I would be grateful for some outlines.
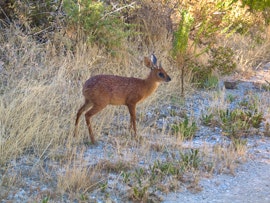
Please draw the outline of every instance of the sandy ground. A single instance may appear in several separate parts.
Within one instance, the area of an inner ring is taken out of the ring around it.
[[[232,203],[230,202],[239,203],[270,203],[270,137],[252,137],[248,139],[248,145],[249,149],[247,162],[239,167],[236,171],[234,176],[221,174],[222,175],[216,175],[211,178],[203,179],[200,183],[203,189],[201,192],[193,194],[189,191],[185,191],[181,193],[176,193],[168,195],[164,200],[164,202],[183,202],[194,203],[201,202]],[[226,78],[225,80],[239,81],[239,88],[248,88],[252,85],[257,88],[261,88],[262,84],[270,85],[270,63],[267,63],[261,68],[246,77],[242,77],[241,75],[235,75],[230,78]],[[269,119],[270,115],[268,115],[266,119]]]
[[[164,202],[190,202],[188,203],[197,202],[204,202],[229,203],[233,202],[238,203],[270,203],[270,138],[263,138],[255,141],[258,144],[255,148],[253,145],[249,160],[244,164],[239,167],[236,171],[234,176],[230,175],[218,175],[211,178],[203,179],[200,183],[203,189],[201,192],[195,194],[188,191],[168,195],[164,200]]]

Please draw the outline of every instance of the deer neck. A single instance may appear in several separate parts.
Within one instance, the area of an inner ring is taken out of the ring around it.
[[[145,87],[146,91],[148,94],[149,95],[155,91],[158,87],[159,86],[159,82],[156,79],[152,72],[151,72],[147,78],[145,80]]]

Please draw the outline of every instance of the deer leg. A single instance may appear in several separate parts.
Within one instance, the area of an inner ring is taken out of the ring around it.
[[[90,110],[86,112],[85,116],[86,122],[88,129],[89,133],[89,137],[91,140],[92,144],[96,143],[95,142],[94,135],[92,129],[90,120],[92,116],[99,112],[107,106],[105,105],[106,106],[94,105]]]
[[[82,113],[88,109],[90,108],[91,104],[90,102],[86,100],[83,106],[80,106],[82,107],[78,110],[76,119],[75,123],[75,127],[74,138],[78,133],[78,127],[79,119]]]
[[[137,132],[136,129],[136,105],[134,104],[130,104],[132,105],[128,105],[128,107],[130,115],[130,130],[133,126],[133,129],[136,137]]]

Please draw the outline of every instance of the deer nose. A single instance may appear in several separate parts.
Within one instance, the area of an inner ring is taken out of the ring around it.
[[[166,82],[172,81],[170,80],[172,79],[168,76],[166,80]]]

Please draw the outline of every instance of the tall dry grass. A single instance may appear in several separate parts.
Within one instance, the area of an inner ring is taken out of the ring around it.
[[[83,98],[81,93],[83,82],[91,76],[98,74],[112,74],[145,78],[148,75],[149,71],[141,62],[142,57],[150,53],[124,53],[119,57],[112,57],[105,54],[96,47],[88,46],[84,44],[79,44],[76,48],[75,53],[70,52],[62,53],[65,51],[63,46],[57,50],[51,43],[39,44],[27,37],[13,26],[13,29],[4,31],[4,35],[0,41],[2,46],[1,50],[3,55],[4,68],[1,72],[1,88],[3,91],[0,96],[1,128],[1,138],[0,142],[1,152],[1,163],[18,157],[26,152],[30,151],[41,157],[47,150],[62,148],[69,142],[74,140],[73,136],[75,113],[83,102]],[[125,114],[123,120],[120,114],[115,118],[115,110],[121,107],[108,107],[93,119],[93,124],[97,137],[103,134],[105,129],[110,129],[113,118],[126,124],[130,121],[126,109],[120,112]],[[166,99],[172,93],[171,91],[177,82],[177,78],[172,77],[174,81],[170,84],[161,86],[158,92],[143,104],[139,105],[139,112],[144,111],[146,107],[155,105],[157,99]],[[80,142],[84,139],[88,139],[84,119],[83,117],[81,120],[79,136],[75,139]],[[163,61],[163,66],[168,72],[172,76],[176,74],[173,69],[165,59],[165,56],[160,56]]]
[[[234,57],[237,62],[237,70],[244,73],[247,72],[252,72],[261,68],[270,60],[269,47],[270,49],[270,33],[266,30],[270,29],[268,27],[264,32],[260,32],[258,31],[252,35],[245,35],[235,34],[231,36],[219,38],[218,42],[221,46],[233,48],[235,55]]]

